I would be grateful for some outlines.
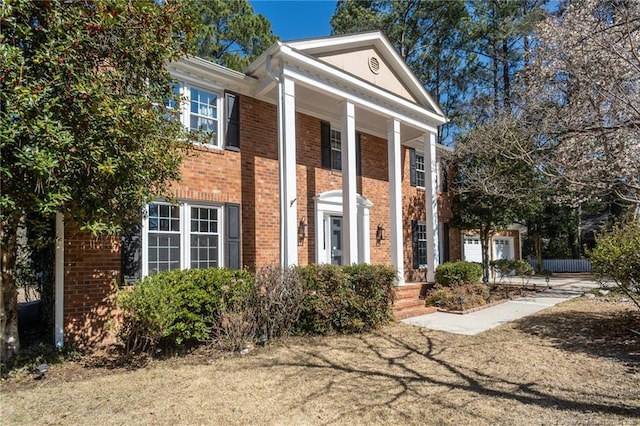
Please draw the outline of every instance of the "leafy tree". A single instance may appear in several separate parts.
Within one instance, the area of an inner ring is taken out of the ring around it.
[[[484,0],[467,0],[470,17],[466,29],[466,36],[470,40],[466,45],[474,52],[478,59],[478,67],[471,82],[471,95],[467,108],[468,119],[473,124],[492,120],[497,115],[511,112],[513,104],[513,81],[528,61],[531,48],[529,38],[534,27],[543,17],[543,8],[547,2],[546,0],[512,0],[506,1]]]
[[[253,9],[248,0],[208,0],[196,2],[202,20],[195,39],[195,49],[198,56],[233,69],[241,71],[278,39],[272,32],[270,23],[262,14],[255,14]]]
[[[599,279],[605,281],[609,279],[613,280],[619,289],[623,292],[640,308],[640,224],[636,221],[630,221],[626,223],[620,223],[614,226],[610,233],[602,233],[597,236],[597,244],[594,250],[589,253],[593,268]]]
[[[164,64],[182,57],[187,51],[192,34],[190,10],[177,0],[145,1],[106,0],[69,2],[60,0],[40,1],[17,0],[0,5],[0,149],[2,160],[0,167],[1,196],[2,292],[0,335],[3,359],[11,358],[19,348],[17,329],[16,263],[17,229],[37,215],[50,219],[56,211],[93,233],[117,231],[122,223],[140,213],[140,208],[154,196],[166,194],[170,182],[178,178],[180,162],[190,144],[178,120],[173,120],[170,106],[179,100],[173,90],[174,83]]]
[[[527,228],[527,239],[523,243],[523,257],[529,255],[537,260],[538,270],[542,270],[543,259],[558,258],[578,258],[580,253],[579,246],[578,224],[579,210],[571,206],[554,203],[552,194],[541,197],[541,205],[536,209],[524,220]]]
[[[483,281],[489,282],[489,256],[490,240],[495,231],[502,229],[510,224],[530,216],[540,209],[541,200],[540,195],[545,192],[546,182],[525,162],[511,158],[508,153],[516,146],[524,142],[526,136],[515,126],[510,126],[508,121],[497,121],[477,128],[460,139],[456,147],[455,156],[457,175],[454,186],[456,197],[454,205],[459,226],[463,229],[478,229],[480,235],[482,254],[482,263],[484,268]]]
[[[548,0],[515,0],[506,1],[484,0],[418,1],[414,0],[392,1],[372,1],[340,0],[331,21],[334,33],[339,34],[377,29],[386,34],[398,52],[440,105],[451,121],[440,129],[440,142],[453,143],[455,138],[475,127],[478,123],[490,120],[499,112],[511,108],[512,87],[515,76],[529,60],[529,37],[534,25],[543,18],[542,11]]]
[[[387,36],[400,55],[439,104],[452,123],[458,123],[458,111],[456,107],[466,91],[475,61],[472,56],[464,56],[466,51],[462,47],[466,40],[463,33],[464,25],[468,18],[464,0],[438,1],[370,1],[340,0],[331,21],[334,34],[341,34],[374,30],[380,30]],[[441,142],[447,138],[446,131],[452,126],[447,126],[440,136]]]

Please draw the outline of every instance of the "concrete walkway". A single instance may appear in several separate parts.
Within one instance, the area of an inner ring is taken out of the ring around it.
[[[528,284],[529,288],[535,283],[538,288],[552,287],[531,297],[524,297],[513,300],[478,311],[463,315],[439,312],[401,320],[404,323],[457,334],[474,335],[498,326],[527,316],[575,297],[579,297],[590,290],[601,286],[589,276],[579,276],[557,277],[553,276],[547,284],[543,277],[532,277]],[[517,284],[522,281],[513,279],[511,284]]]

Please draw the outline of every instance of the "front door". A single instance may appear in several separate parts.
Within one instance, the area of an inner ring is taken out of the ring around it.
[[[342,246],[342,226],[343,218],[340,216],[329,216],[330,228],[330,263],[333,265],[343,265]]]

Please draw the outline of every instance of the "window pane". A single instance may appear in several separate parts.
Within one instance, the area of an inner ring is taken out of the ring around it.
[[[416,185],[422,187],[426,186],[425,185],[425,175],[424,160],[424,156],[420,155],[416,155]]]
[[[341,134],[339,131],[331,129],[331,136],[330,140],[331,144],[331,168],[334,170],[342,170],[341,153]]]
[[[176,269],[180,267],[180,236],[175,234],[166,234],[154,233],[149,235],[148,260],[148,269],[150,275],[161,271]]]
[[[426,223],[418,223],[417,228],[417,251],[418,263],[422,266],[427,265],[427,240]]]
[[[191,235],[191,268],[201,268],[218,267],[218,235]]]

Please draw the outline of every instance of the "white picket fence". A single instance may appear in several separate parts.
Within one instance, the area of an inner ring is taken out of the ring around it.
[[[587,272],[592,272],[592,267],[590,261],[586,259],[543,259],[543,269],[552,272],[570,272],[574,273]],[[529,259],[528,262],[538,272],[537,264],[537,260]]]

